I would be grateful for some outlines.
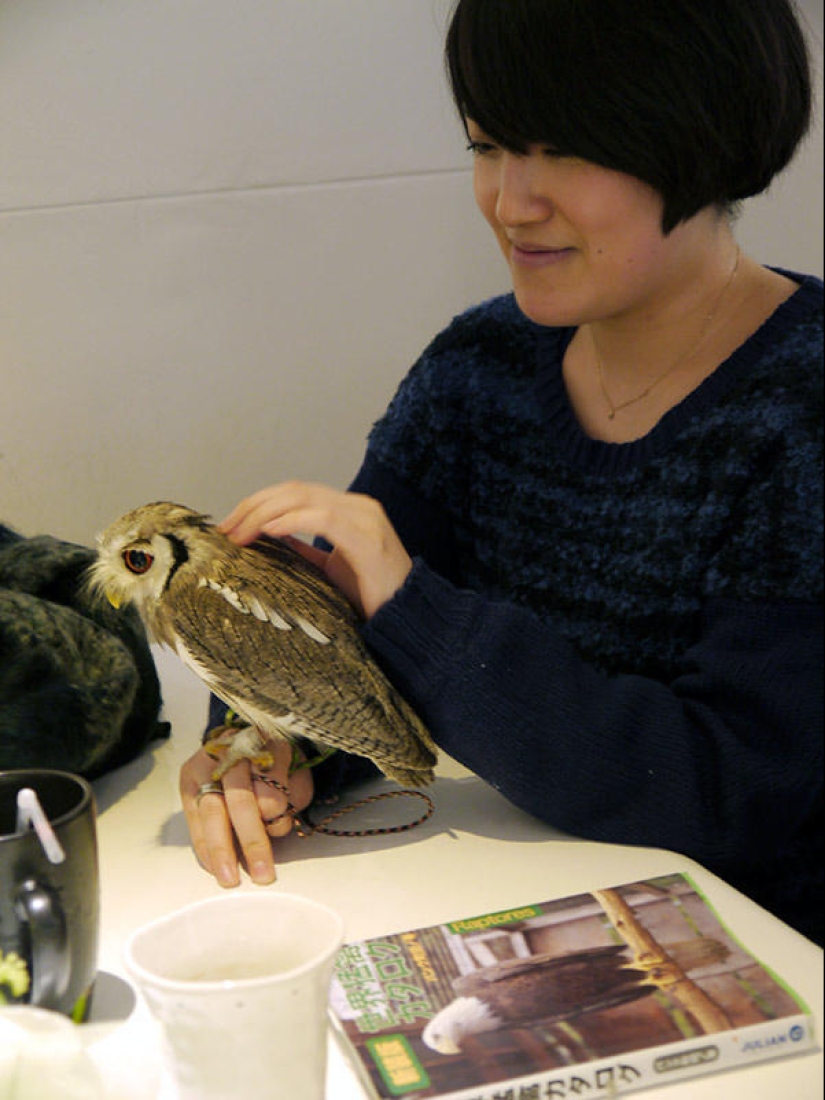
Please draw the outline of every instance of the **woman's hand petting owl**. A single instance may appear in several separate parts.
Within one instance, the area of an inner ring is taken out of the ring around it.
[[[369,496],[339,491],[313,483],[290,481],[264,489],[242,500],[218,527],[237,544],[246,545],[262,534],[283,539],[302,534],[325,539],[334,547],[331,553],[298,541],[292,542],[305,556],[319,565],[361,614],[368,619],[402,586],[412,567],[412,561],[380,504]]]
[[[306,767],[289,775],[294,750],[284,742],[271,742],[268,746],[274,757],[273,766],[259,773],[271,782],[253,781],[251,766],[244,760],[226,772],[221,781],[223,793],[199,794],[200,788],[211,781],[217,762],[202,748],[183,764],[180,775],[180,790],[183,808],[196,855],[206,870],[213,874],[221,886],[230,887],[240,884],[239,853],[251,879],[262,886],[275,880],[275,867],[271,839],[288,835],[294,826],[293,809],[299,813],[310,805],[313,795],[312,771]]]

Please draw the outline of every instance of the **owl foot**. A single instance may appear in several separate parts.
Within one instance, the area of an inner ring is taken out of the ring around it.
[[[262,734],[253,726],[248,725],[240,728],[238,726],[224,727],[211,731],[212,736],[203,746],[207,753],[218,762],[218,766],[212,773],[212,781],[217,781],[241,760],[249,760],[258,770],[266,770],[274,764],[273,754],[264,748]]]

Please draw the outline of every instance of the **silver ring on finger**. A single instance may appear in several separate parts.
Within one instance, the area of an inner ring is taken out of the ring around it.
[[[201,799],[208,794],[216,794],[224,796],[225,792],[220,782],[211,781],[201,785],[198,789],[196,795],[196,806],[199,806]]]

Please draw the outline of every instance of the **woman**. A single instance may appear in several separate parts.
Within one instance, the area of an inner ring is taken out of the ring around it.
[[[274,486],[243,500],[222,525],[236,542],[312,530],[335,550],[311,552],[364,615],[364,637],[443,747],[519,806],[567,832],[598,840],[669,848],[691,856],[821,943],[822,688],[821,683],[821,465],[822,283],[812,278],[761,266],[737,246],[732,225],[736,202],[762,191],[791,158],[809,123],[812,95],[804,39],[787,0],[673,0],[668,5],[607,0],[459,0],[448,32],[446,61],[474,160],[474,195],[510,266],[514,292],[459,316],[425,351],[370,436],[365,460],[348,494],[301,482]],[[224,779],[224,797],[197,795],[212,766],[202,751],[183,766],[182,796],[197,853],[224,885],[238,881],[231,828],[256,882],[274,876],[270,838],[290,831],[286,795],[237,768]],[[314,777],[280,757],[272,773],[297,809],[344,782],[361,762],[337,756]]]

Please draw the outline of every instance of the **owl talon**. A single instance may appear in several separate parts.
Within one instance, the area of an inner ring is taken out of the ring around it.
[[[273,766],[275,760],[273,754],[261,745],[261,734],[253,727],[248,724],[240,728],[236,725],[222,727],[209,731],[209,739],[204,742],[203,747],[209,756],[219,764],[212,774],[213,781],[217,781],[236,764],[243,760],[247,760],[259,770],[265,770]]]
[[[207,754],[214,760],[225,764],[230,748],[229,742],[224,743],[208,742],[203,747]]]
[[[232,725],[223,725],[210,729],[204,735],[202,743],[205,750],[212,756],[216,758],[225,752],[241,729],[248,728],[248,724],[243,727]]]
[[[249,758],[250,762],[260,770],[264,771],[272,767],[275,762],[274,755],[270,752],[264,751]]]

